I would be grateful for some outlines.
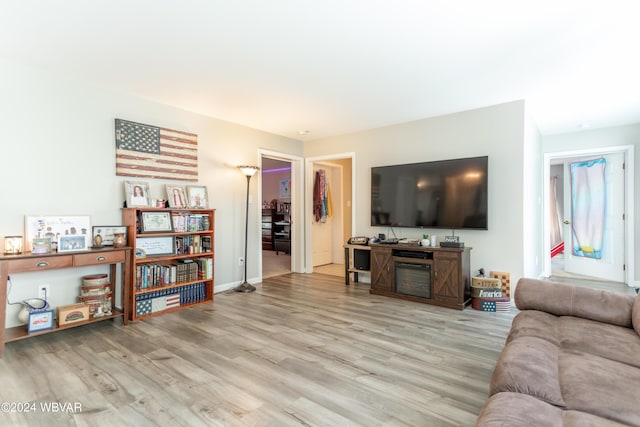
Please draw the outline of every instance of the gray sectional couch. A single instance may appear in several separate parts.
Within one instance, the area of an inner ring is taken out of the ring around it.
[[[640,426],[640,296],[629,295],[533,279],[520,279],[515,291],[515,304],[521,312],[515,317],[504,348],[498,360],[491,380],[489,398],[480,412],[476,426],[599,426]]]

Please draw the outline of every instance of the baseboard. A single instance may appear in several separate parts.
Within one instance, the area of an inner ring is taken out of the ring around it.
[[[234,282],[220,285],[214,285],[214,294],[225,292],[229,290],[231,290],[238,286],[243,282],[241,281],[236,281],[238,282]],[[251,279],[247,281],[252,285],[256,285],[257,283],[261,283],[261,280],[257,279]]]

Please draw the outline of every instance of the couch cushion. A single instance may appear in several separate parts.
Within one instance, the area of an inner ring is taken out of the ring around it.
[[[476,423],[476,427],[530,427],[534,426],[557,427],[623,427],[623,424],[587,413],[570,410],[563,410],[533,397],[524,394],[504,392],[491,396],[482,408]]]
[[[630,295],[608,291],[570,285],[541,280],[523,278],[518,281],[514,298],[517,308],[521,310],[538,310],[561,316],[575,316],[630,328],[632,327],[631,315],[634,302],[634,297]]]
[[[506,341],[507,343],[520,337],[534,337],[546,340],[559,347],[560,343],[556,329],[558,322],[558,316],[553,315],[542,311],[532,310],[527,310],[519,313],[514,317],[510,331]]]
[[[621,363],[585,353],[561,350],[558,359],[558,368],[562,395],[568,409],[586,412],[623,423],[636,426],[640,425],[640,409],[637,393],[640,382],[640,369]]]
[[[491,379],[490,390],[491,395],[501,392],[513,392],[527,394],[557,406],[564,407],[565,403],[562,397],[558,373],[558,360],[559,348],[551,342],[540,338],[523,336],[508,342],[501,353]]]
[[[481,410],[476,423],[477,427],[481,426],[528,427],[535,426],[562,427],[562,410],[554,406],[532,397],[525,394],[506,392],[501,392],[490,397]]]
[[[633,329],[624,328],[605,323],[597,322],[579,318],[564,316],[557,319],[554,337],[559,338],[561,349],[583,352],[640,368],[640,338]]]

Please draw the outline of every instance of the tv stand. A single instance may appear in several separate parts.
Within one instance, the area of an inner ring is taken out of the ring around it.
[[[413,244],[398,243],[394,245],[376,244],[371,244],[371,294],[393,297],[462,310],[469,304],[471,299],[470,276],[470,247],[458,248],[424,247]]]

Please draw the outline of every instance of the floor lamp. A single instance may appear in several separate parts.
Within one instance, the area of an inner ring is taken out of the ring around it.
[[[256,166],[240,166],[238,167],[247,179],[246,205],[245,220],[245,231],[244,254],[244,282],[240,285],[235,288],[235,291],[240,292],[244,292],[246,293],[255,291],[257,289],[247,282],[247,257],[248,235],[248,223],[249,201],[249,186],[251,177],[260,169]]]

